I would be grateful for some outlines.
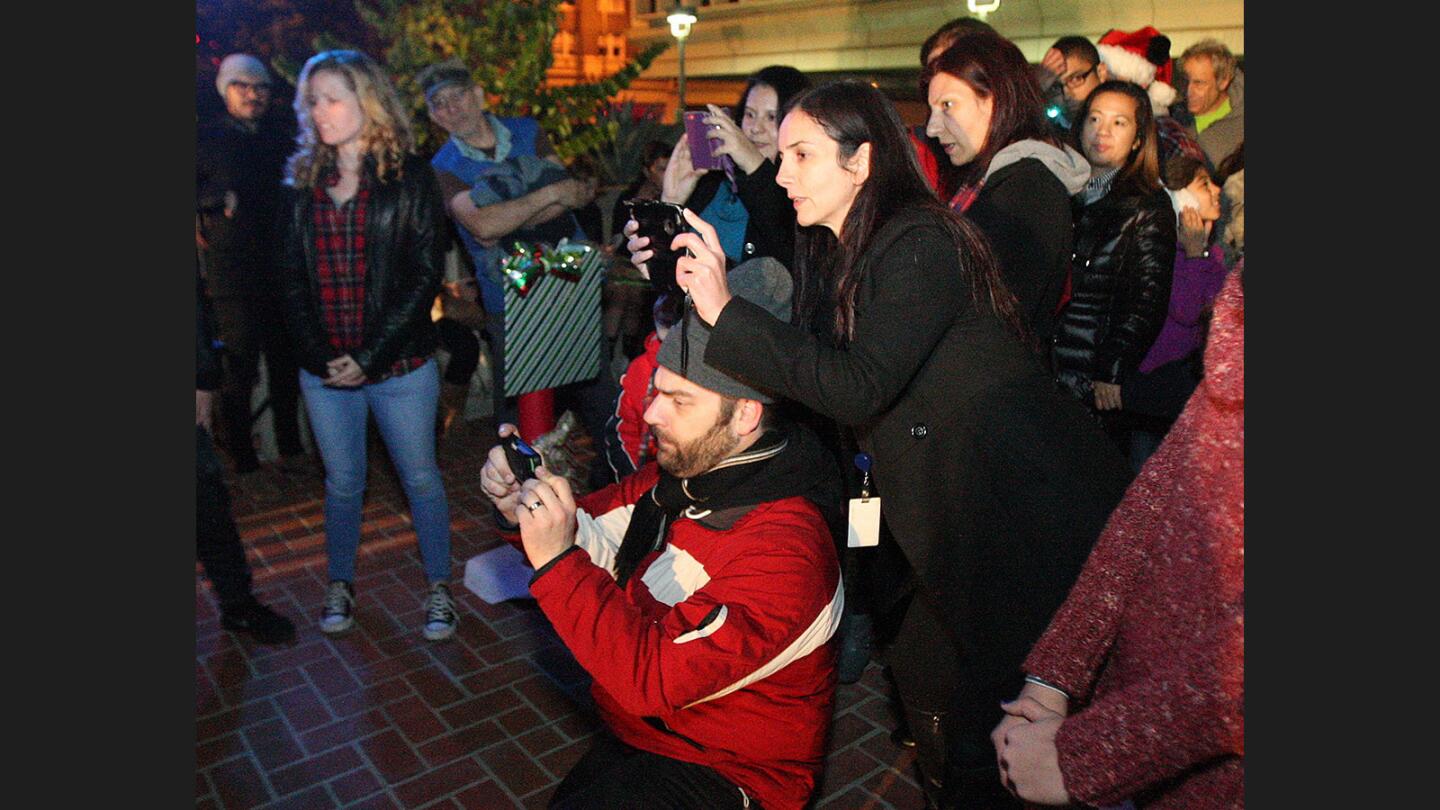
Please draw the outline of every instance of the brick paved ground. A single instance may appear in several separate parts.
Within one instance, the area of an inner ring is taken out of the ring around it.
[[[587,677],[566,651],[532,601],[488,605],[461,585],[466,559],[499,545],[475,479],[493,432],[487,420],[469,422],[442,448],[441,461],[452,511],[454,591],[463,613],[459,633],[448,642],[426,642],[419,633],[424,580],[403,498],[385,453],[374,445],[357,577],[356,627],[340,637],[327,637],[315,628],[325,585],[321,480],[317,471],[284,472],[272,466],[229,483],[260,599],[297,620],[298,639],[286,647],[258,646],[222,629],[212,591],[196,570],[196,806],[208,810],[252,808],[544,808],[556,783],[587,748],[596,723],[588,707]],[[819,808],[921,808],[923,804],[913,780],[912,755],[889,741],[893,718],[881,669],[873,662],[860,683],[840,687],[825,774],[811,806]]]

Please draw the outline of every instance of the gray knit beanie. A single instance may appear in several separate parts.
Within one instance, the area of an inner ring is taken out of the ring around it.
[[[776,398],[706,364],[704,358],[711,330],[688,306],[680,322],[671,327],[658,352],[657,359],[658,364],[702,387],[728,397],[752,399],[767,404],[775,402]],[[727,275],[727,283],[732,296],[742,298],[758,305],[783,322],[789,322],[793,289],[790,273],[781,262],[769,257],[757,257],[734,267]],[[682,369],[682,341],[688,341],[687,361]]]
[[[264,64],[257,57],[242,53],[235,53],[227,56],[221,61],[216,80],[216,89],[223,98],[227,86],[234,81],[248,78],[252,82],[260,84],[269,84],[271,80],[270,74]]]

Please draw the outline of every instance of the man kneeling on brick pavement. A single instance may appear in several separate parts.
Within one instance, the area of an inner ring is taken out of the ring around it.
[[[550,808],[802,808],[810,796],[822,766],[835,689],[835,653],[828,641],[838,625],[844,603],[830,521],[840,516],[838,470],[812,432],[782,420],[773,398],[704,364],[709,329],[690,311],[670,331],[659,351],[654,400],[643,415],[657,439],[657,459],[619,482],[575,502],[566,480],[540,467],[536,478],[517,483],[501,446],[490,449],[481,484],[495,505],[502,528],[518,527],[521,547],[536,571],[529,588],[562,640],[593,679],[592,692],[605,730],[557,788]],[[756,259],[730,272],[730,289],[784,318],[789,317],[791,281],[784,267],[770,259]],[[502,439],[515,429],[501,425]]]

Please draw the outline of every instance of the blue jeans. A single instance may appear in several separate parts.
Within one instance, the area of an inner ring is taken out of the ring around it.
[[[367,414],[373,412],[382,437],[406,492],[427,578],[431,583],[450,579],[450,517],[441,475],[435,456],[436,443],[435,424],[439,392],[439,371],[434,358],[410,373],[358,388],[327,388],[321,378],[301,369],[300,384],[312,432],[325,468],[325,530],[329,579],[353,582],[356,556],[360,540],[362,507],[367,474]]]

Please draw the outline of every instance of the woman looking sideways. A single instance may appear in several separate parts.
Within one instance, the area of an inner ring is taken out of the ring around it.
[[[974,33],[960,38],[928,64],[921,78],[930,109],[925,134],[939,141],[951,164],[958,168],[959,189],[948,202],[953,210],[968,217],[987,237],[999,263],[1004,282],[1017,299],[1021,318],[1037,340],[1036,349],[1046,357],[1068,272],[1073,235],[1070,196],[1083,189],[1091,168],[1079,151],[1061,144],[1044,117],[1042,98],[1031,67],[1015,44],[995,33]]]
[[[672,244],[695,253],[678,261],[677,280],[695,302],[686,315],[714,325],[704,362],[794,400],[845,426],[873,461],[872,477],[881,500],[881,516],[909,568],[884,582],[893,591],[913,592],[888,655],[918,748],[926,792],[942,807],[1013,806],[995,774],[988,732],[1000,718],[1000,702],[1020,686],[1019,663],[1063,598],[1129,478],[1123,460],[1085,413],[1054,385],[1019,337],[1025,330],[982,236],[937,199],[922,175],[899,116],[878,89],[856,82],[834,82],[799,95],[779,128],[781,163],[776,177],[797,212],[795,324],[787,324],[729,294],[716,230],[691,211],[685,213],[697,233],[680,234]]]
[[[1202,379],[1200,356],[1204,346],[1209,310],[1227,275],[1225,250],[1216,240],[1215,224],[1221,217],[1221,188],[1215,184],[1203,161],[1182,153],[1165,164],[1163,181],[1171,193],[1178,220],[1178,245],[1167,312],[1162,329],[1136,371],[1123,385],[1122,399],[1130,430],[1131,467],[1138,473],[1147,458],[1154,452]]]
[[[695,210],[715,226],[725,253],[732,264],[762,255],[776,258],[789,269],[793,261],[794,233],[794,210],[775,181],[777,162],[777,130],[780,112],[792,97],[809,87],[809,79],[793,67],[776,65],[763,68],[750,77],[732,116],[715,105],[708,105],[710,113],[704,119],[710,137],[720,142],[713,144],[713,154],[730,156],[737,168],[732,182],[722,170],[695,170],[687,138],[682,136],[674,148],[665,174],[661,199]]]
[[[429,588],[422,634],[432,641],[452,636],[459,618],[447,584],[450,574],[450,523],[447,499],[435,457],[435,424],[440,381],[434,357],[438,337],[429,313],[442,278],[445,218],[438,186],[429,162],[415,154],[409,118],[387,77],[372,59],[356,51],[325,51],[309,59],[300,73],[295,106],[301,135],[287,171],[289,190],[282,269],[287,316],[301,366],[300,381],[309,421],[325,467],[325,539],[330,582],[320,623],[321,631],[335,634],[353,626],[355,560],[360,538],[362,501],[366,483],[366,417],[372,413],[407,496]]]
[[[1140,364],[1163,326],[1169,300],[1177,240],[1175,215],[1159,179],[1156,131],[1148,95],[1137,84],[1110,80],[1097,87],[1082,105],[1076,134],[1077,144],[1093,167],[1092,177],[1077,199],[1071,296],[1060,315],[1052,357],[1057,377],[1073,394],[1098,411],[1113,439],[1128,452],[1127,432],[1119,415],[1122,404],[1121,386]]]

